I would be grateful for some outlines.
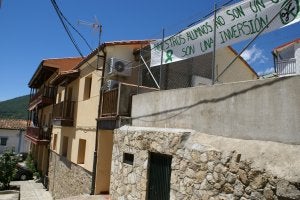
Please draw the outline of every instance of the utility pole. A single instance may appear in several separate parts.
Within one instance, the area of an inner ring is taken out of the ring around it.
[[[99,123],[97,120],[96,130],[95,149],[94,148],[93,163],[92,179],[91,190],[91,195],[95,195],[96,176],[97,160],[98,154],[97,156],[98,146],[98,139],[99,141],[98,133],[99,127]],[[86,25],[91,27],[93,30],[97,31],[99,30],[98,38],[97,57],[97,66],[96,68],[98,71],[99,67],[99,62],[100,54],[99,56],[100,50],[101,39],[102,31],[102,25],[100,24],[95,15],[95,23],[88,22],[80,20],[79,19],[78,24]],[[100,99],[98,107],[98,116],[100,116],[100,110],[102,94],[102,90],[100,90]],[[104,67],[103,65],[102,77],[103,79],[104,73]],[[101,85],[102,86],[103,84],[103,80],[102,78]]]
[[[161,58],[160,73],[160,77],[159,82],[160,88],[164,88],[164,77],[165,79],[164,74],[165,76],[164,71],[163,64],[164,44],[165,30],[163,27],[162,32],[162,36],[161,51]]]
[[[213,31],[214,29],[213,36],[214,34],[213,39],[214,37],[213,42],[213,51],[212,66],[212,85],[216,84],[215,83],[215,79],[216,73],[215,75],[216,61],[216,31],[217,23],[216,25],[217,11],[217,5],[218,4],[214,3],[214,23],[213,27],[214,25]]]

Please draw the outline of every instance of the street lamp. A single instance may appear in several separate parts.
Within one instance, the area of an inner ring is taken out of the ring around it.
[[[47,133],[46,132],[48,131],[48,127],[49,126],[45,125],[43,127],[43,132]]]

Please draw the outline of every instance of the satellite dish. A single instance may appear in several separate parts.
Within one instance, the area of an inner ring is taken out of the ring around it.
[[[115,66],[114,67],[117,72],[123,72],[125,68],[125,64],[123,62],[119,61],[117,61],[116,63],[115,61]]]

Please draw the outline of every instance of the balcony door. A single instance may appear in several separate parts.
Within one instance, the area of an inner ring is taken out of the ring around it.
[[[69,87],[67,93],[67,95],[65,101],[65,105],[64,103],[65,107],[65,113],[66,111],[65,116],[65,117],[69,118],[71,117],[72,109],[71,103],[72,99],[73,88],[71,87]]]
[[[73,89],[74,88],[70,87],[69,86],[66,100],[68,101],[72,101],[72,97],[73,93],[72,95],[73,91]]]

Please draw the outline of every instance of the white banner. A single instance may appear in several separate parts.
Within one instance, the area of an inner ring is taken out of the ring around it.
[[[221,48],[256,36],[263,28],[267,26],[263,33],[269,32],[287,25],[299,22],[300,18],[299,7],[299,0],[246,0],[221,9],[217,12],[216,23],[216,48]],[[151,67],[163,64],[175,62],[197,56],[213,51],[214,41],[214,15],[205,20],[185,30],[178,34],[165,38],[162,46],[162,40],[157,40],[151,43]],[[271,23],[271,21],[276,15],[276,17]],[[163,46],[163,54],[161,52]]]

